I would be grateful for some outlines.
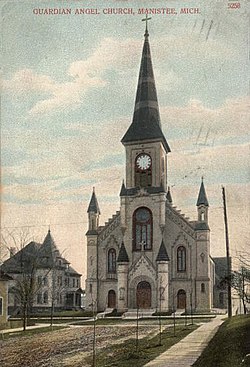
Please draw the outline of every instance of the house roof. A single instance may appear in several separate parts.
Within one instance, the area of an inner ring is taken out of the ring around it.
[[[165,137],[161,129],[160,115],[159,110],[156,88],[153,71],[149,41],[149,33],[146,29],[141,61],[137,90],[133,118],[132,123],[123,137],[121,142],[125,144],[137,141],[145,141],[152,140],[161,141],[167,152],[171,152]]]
[[[33,241],[28,244],[19,251],[14,255],[8,259],[1,265],[0,269],[3,271],[11,274],[12,273],[16,274],[25,272],[25,273],[29,272],[33,269],[41,268],[50,269],[54,268],[55,266],[63,269],[68,270],[69,273],[79,275],[71,266],[67,266],[70,264],[67,260],[63,258],[59,250],[56,245],[52,236],[50,230],[49,230],[42,244]],[[62,260],[62,264],[60,266],[57,260],[58,258]]]

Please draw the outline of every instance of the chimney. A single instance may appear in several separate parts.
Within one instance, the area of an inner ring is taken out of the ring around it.
[[[10,247],[9,251],[10,253],[10,258],[14,256],[16,253],[16,248],[14,247]]]

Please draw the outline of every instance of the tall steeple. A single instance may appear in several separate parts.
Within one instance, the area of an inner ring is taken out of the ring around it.
[[[167,152],[171,151],[161,129],[160,115],[159,110],[156,88],[153,71],[149,41],[149,35],[146,20],[146,28],[144,36],[144,42],[141,61],[138,83],[135,104],[132,123],[125,134],[121,141],[126,144],[130,142],[148,140],[154,139],[162,142]]]

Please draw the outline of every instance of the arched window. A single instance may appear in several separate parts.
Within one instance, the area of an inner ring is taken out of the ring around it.
[[[145,153],[141,153],[136,157],[135,162],[135,186],[144,187],[152,186],[152,160],[149,154]]]
[[[108,255],[108,273],[116,273],[116,253],[115,249],[111,248],[110,250],[109,248]]]
[[[205,284],[203,283],[201,283],[201,293],[205,293]]]
[[[184,246],[179,246],[177,250],[177,270],[178,272],[182,272],[186,271],[186,250]]]
[[[150,250],[152,250],[152,234],[153,230],[152,215],[151,211],[147,208],[145,207],[141,207],[136,210],[133,215],[133,251]]]

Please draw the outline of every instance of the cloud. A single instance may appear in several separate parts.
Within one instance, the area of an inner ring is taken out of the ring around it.
[[[179,149],[183,150],[183,141],[186,137],[187,146],[188,144],[189,148],[194,145],[235,144],[238,137],[246,137],[247,135],[249,120],[249,109],[250,101],[249,97],[239,97],[241,98],[230,99],[226,100],[222,105],[215,109],[207,108],[200,100],[191,99],[187,105],[179,107],[175,106],[165,106],[161,108],[161,115],[169,134],[172,138],[177,140],[181,137]]]
[[[46,75],[39,74],[31,69],[23,69],[16,72],[11,79],[3,81],[3,87],[5,91],[17,97],[23,96],[30,93],[44,93],[47,97],[40,96],[38,100],[29,111],[29,115],[33,116],[60,110],[71,108],[76,108],[82,101],[83,96],[92,88],[100,88],[106,85],[107,82],[103,74],[107,70],[114,68],[122,71],[124,67],[128,68],[134,66],[133,56],[134,56],[135,41],[131,40],[126,40],[120,41],[110,38],[105,38],[94,51],[92,55],[85,60],[76,61],[70,64],[65,79],[70,79],[72,80],[59,83],[50,77]]]

